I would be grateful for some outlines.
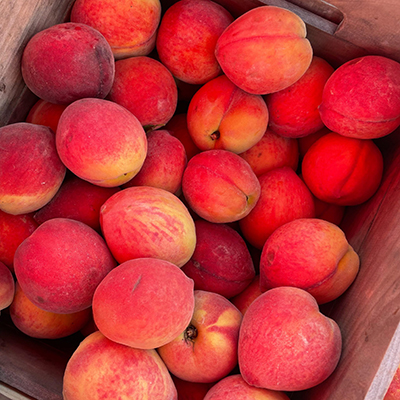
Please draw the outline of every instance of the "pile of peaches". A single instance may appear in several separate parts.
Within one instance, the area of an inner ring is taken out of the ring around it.
[[[30,337],[55,339],[81,332],[83,338],[66,367],[62,392],[65,400],[125,399],[284,400],[292,393],[317,386],[331,375],[340,360],[342,339],[339,325],[320,311],[319,306],[342,296],[357,276],[360,260],[339,226],[346,208],[367,202],[379,187],[383,171],[383,156],[373,140],[391,134],[400,124],[400,64],[383,56],[362,56],[335,68],[313,53],[303,20],[291,11],[273,6],[259,6],[234,19],[227,9],[212,0],[178,0],[164,10],[159,0],[75,0],[69,20],[36,33],[25,46],[20,69],[27,88],[39,98],[24,121],[0,127],[0,309],[8,311],[15,326]]]

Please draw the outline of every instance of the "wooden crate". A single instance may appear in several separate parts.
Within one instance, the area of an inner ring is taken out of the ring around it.
[[[337,369],[327,380],[317,387],[300,393],[293,394],[293,399],[312,400],[382,400],[400,360],[400,165],[399,130],[390,135],[375,141],[385,155],[385,170],[381,187],[371,200],[359,206],[349,208],[341,226],[361,260],[361,269],[355,282],[340,298],[322,307],[323,311],[337,321],[343,334],[343,353]],[[354,2],[342,0],[216,0],[236,17],[252,8],[266,4],[287,8],[298,14],[307,23],[308,35],[316,55],[323,57],[335,67],[352,58],[368,54],[384,55],[400,62],[400,8],[394,4],[377,0],[361,0]],[[0,316],[0,399],[17,399],[62,400],[62,375],[68,359],[81,337],[77,335],[58,341],[34,340],[17,331],[6,312]],[[28,111],[37,99],[26,89],[21,77],[19,65],[23,48],[33,34],[53,24],[67,20],[73,0],[13,0],[0,3],[0,125],[24,120]],[[164,10],[175,1],[166,0],[162,2]]]

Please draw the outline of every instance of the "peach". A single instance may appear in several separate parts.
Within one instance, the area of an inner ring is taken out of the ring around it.
[[[208,391],[214,384],[214,383],[191,382],[185,381],[176,377],[172,375],[172,379],[174,383],[177,390],[179,400],[203,400]]]
[[[124,189],[110,197],[102,206],[100,212],[100,222],[103,234],[110,250],[119,263],[135,258],[152,257],[172,262],[179,267],[183,266],[190,258],[194,251],[196,243],[196,237],[194,221],[187,208],[178,197],[163,189],[145,186],[137,186]]]
[[[400,125],[400,63],[382,56],[369,55],[350,60],[338,67],[326,83],[323,93],[322,100],[319,110],[322,121],[331,130],[347,137],[363,139],[374,139],[388,135]]]
[[[146,157],[143,165],[138,174],[123,186],[123,188],[134,186],[148,186],[160,188],[168,191],[174,194],[180,193],[183,174],[187,164],[187,159],[185,149],[182,143],[177,138],[173,136],[166,130],[159,129],[148,133],[147,136],[148,148]]]
[[[117,61],[115,64],[115,78],[109,94],[107,98],[112,101],[121,105],[134,114],[146,131],[159,128],[165,125],[172,117],[175,112],[177,106],[178,96],[177,87],[174,79],[169,70],[160,62],[152,58],[144,56],[136,56]]]
[[[110,272],[98,286],[94,294],[92,306],[94,321],[99,330],[109,339],[121,344],[140,349],[150,349],[159,347],[168,343],[185,330],[193,315],[194,305],[193,281],[185,275],[181,269],[170,262],[154,258],[139,258],[124,262]]]
[[[295,171],[297,170],[299,159],[299,147],[297,139],[284,137],[275,133],[271,130],[267,129],[260,140],[253,146],[247,150],[239,154],[242,158],[248,162],[257,177],[273,169],[287,166],[291,168]]]
[[[347,137],[332,132],[323,136],[312,145],[305,155],[302,162],[302,174],[304,181],[313,194],[319,199],[328,203],[344,206],[352,206],[360,204],[371,198],[378,188],[382,179],[383,169],[383,156],[376,144],[371,139],[359,139]]]
[[[187,112],[183,113],[176,113],[170,120],[166,125],[165,128],[171,135],[179,139],[184,146],[187,158],[189,160],[196,154],[200,153],[200,150],[195,144],[192,139],[188,130],[187,123]]]
[[[21,61],[21,68],[22,76],[28,88],[39,98],[54,104],[69,104],[79,99],[88,97],[105,98],[111,88],[114,79],[115,65],[113,54],[110,46],[102,34],[95,29],[85,24],[68,22],[51,26],[37,33],[29,40],[24,49]]]
[[[237,364],[237,352],[239,331],[242,319],[242,314],[228,299],[216,293],[205,291],[195,290],[195,305],[193,317],[186,329],[171,342],[157,349],[159,354],[172,374],[181,379],[192,382],[209,383],[218,381],[229,374]]]
[[[50,219],[57,218],[67,218],[77,220],[84,223],[100,233],[100,208],[107,199],[120,190],[120,187],[103,187],[92,184],[73,175],[65,179],[59,190],[49,203],[34,213],[33,218],[39,225]]]
[[[190,159],[184,172],[182,182],[182,190],[189,207],[202,218],[210,222],[221,223],[227,223],[237,221],[249,214],[256,204],[260,196],[260,183],[248,163],[238,155],[227,150],[218,149],[201,152]]]
[[[313,196],[314,197],[315,213],[315,217],[321,219],[325,220],[339,226],[344,216],[345,211],[347,207],[338,205],[325,202]]]
[[[49,127],[23,122],[5,125],[0,128],[0,146],[2,150],[0,154],[0,210],[13,215],[26,214],[38,210],[52,199],[61,185],[65,175],[66,169],[57,152],[54,134]]]
[[[306,37],[306,26],[303,20],[293,12],[286,9],[274,6],[261,6],[252,9],[243,14],[228,26],[218,39],[215,50],[216,57],[223,71],[228,78],[241,89],[253,94],[264,95],[285,89],[300,79],[310,66],[314,54],[310,43]]]
[[[155,349],[147,350],[133,348],[116,343],[106,338],[101,332],[97,331],[86,337],[79,345],[70,358],[65,369],[63,379],[63,399],[68,400],[96,400],[107,397],[114,399],[131,398],[129,399],[177,400],[177,392],[169,372],[157,353]]]
[[[49,312],[65,314],[78,312],[91,306],[94,292],[97,286],[102,280],[116,265],[115,261],[106,245],[104,239],[94,230],[80,221],[64,218],[54,218],[43,223],[27,238],[20,245],[15,253],[14,263],[15,275],[23,291],[30,301],[38,307]]]
[[[147,152],[147,140],[145,132],[137,118],[130,112],[122,106],[111,101],[102,99],[88,98],[75,101],[66,108],[60,119],[56,134],[56,145],[59,156],[67,168],[80,178],[98,186],[109,187],[114,187],[122,185],[131,179],[138,173],[144,162]]]
[[[18,247],[27,237],[31,235],[38,226],[38,223],[35,221],[33,213],[14,215],[0,211],[0,262],[4,263],[9,268],[11,272],[14,272],[13,260],[15,252]]]
[[[44,100],[39,99],[33,106],[30,110],[24,122],[47,126],[55,133],[58,125],[58,122],[61,116],[67,105],[63,104],[54,104]]]
[[[228,298],[235,296],[246,288],[255,276],[255,270],[251,256],[245,242],[238,232],[226,224],[216,224],[200,219],[195,221],[196,233],[196,247],[191,258],[182,268],[183,272],[194,281],[194,288],[197,290],[203,290],[218,293]]]
[[[400,365],[396,370],[392,378],[391,382],[387,391],[383,400],[399,400],[400,398]]]
[[[159,25],[161,17],[161,4],[159,0],[150,0],[133,2],[129,0],[118,1],[117,3],[111,0],[76,0],[72,6],[70,18],[71,22],[82,23],[89,25],[101,32],[110,45],[115,58],[118,59],[136,56],[148,55],[154,49],[158,25]]]
[[[315,209],[313,197],[310,191],[298,175],[289,167],[281,167],[269,171],[258,177],[261,187],[261,195],[256,205],[250,213],[239,221],[239,225],[243,236],[250,244],[259,249],[261,249],[268,238],[277,228],[288,222],[298,218],[306,218],[315,216]]]
[[[316,132],[303,137],[298,138],[299,154],[301,160],[303,159],[306,153],[311,146],[320,138],[326,134],[331,133],[329,129],[324,126],[324,127],[319,130]]]
[[[233,374],[222,379],[213,386],[208,392],[204,398],[204,400],[241,400],[239,399],[248,400],[289,400],[289,397],[284,393],[280,391],[274,391],[255,387],[247,384],[240,374]]]
[[[327,317],[320,312],[317,303],[312,295],[302,289],[282,286],[268,291],[259,296],[249,307],[243,318],[239,336],[238,353],[239,367],[243,378],[249,385],[272,390],[283,391],[295,391],[304,390],[317,385],[327,379],[335,369],[341,354],[342,341],[340,329],[335,321]]]
[[[190,84],[203,84],[216,77],[222,72],[214,53],[218,38],[225,29],[233,20],[232,15],[222,6],[210,0],[180,0],[167,9],[161,20],[156,41],[156,48],[161,61],[177,79]]]
[[[316,132],[324,127],[318,110],[322,100],[322,94],[325,84],[335,69],[326,61],[320,57],[314,56],[310,65],[304,74],[295,83],[280,91],[264,96],[270,113],[269,128],[280,135],[292,138],[300,138]]]
[[[253,95],[245,92],[232,83],[224,74],[205,83],[194,95],[189,104],[187,115],[187,122],[189,133],[197,147],[201,150],[223,149],[238,153],[242,153],[257,143],[262,137],[268,125],[268,110],[265,102],[261,96]]]
[[[91,309],[89,308],[74,313],[66,314],[62,314],[45,311],[38,307],[28,299],[17,282],[15,290],[15,296],[13,301],[10,306],[10,316],[12,321],[17,328],[25,334],[31,337],[43,339],[56,339],[69,336],[79,331],[88,321],[91,316]]]
[[[244,315],[252,302],[259,296],[263,293],[260,289],[260,276],[256,275],[253,279],[251,283],[241,292],[229,300],[238,308],[240,312]]]
[[[348,242],[344,233],[339,227],[327,221],[315,218],[302,218],[287,223],[280,227],[268,238],[263,248],[260,261],[260,288],[263,292],[272,288],[282,286],[292,286],[300,288],[312,294],[320,305],[338,298],[349,287],[356,277],[360,265],[359,257]]]
[[[4,263],[0,262],[0,312],[10,306],[13,301],[16,289],[16,286],[12,272],[10,270]]]

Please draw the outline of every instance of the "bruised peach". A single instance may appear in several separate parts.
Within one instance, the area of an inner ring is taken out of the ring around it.
[[[129,260],[121,264],[107,275],[98,286],[95,292],[93,300],[93,316],[97,327],[108,339],[134,348],[147,349],[157,348],[170,342],[184,330],[191,320],[194,309],[193,281],[185,275],[181,269],[170,262],[154,258],[140,258]]]
[[[121,398],[163,400],[177,400],[177,392],[168,370],[154,349],[146,350],[134,348],[116,343],[106,338],[100,331],[96,331],[85,338],[79,345],[70,358],[65,369],[63,379],[63,399],[68,400],[97,400],[105,396],[115,399]]]
[[[282,90],[295,83],[307,70],[312,60],[313,52],[311,45],[306,36],[306,26],[304,21],[293,12],[286,9],[274,6],[260,6],[247,11],[228,26],[218,39],[215,50],[216,57],[223,71],[229,79],[241,89],[250,93],[264,95]]]
[[[30,90],[41,99],[58,104],[68,104],[79,99],[88,97],[105,98],[111,88],[114,79],[115,69],[114,57],[110,46],[102,34],[95,29],[85,24],[66,22],[49,27],[35,34],[29,41],[24,49],[21,62],[22,77]]]
[[[160,60],[171,72],[178,79],[189,84],[203,84],[217,76],[222,72],[214,53],[218,38],[225,29],[233,20],[231,14],[223,7],[217,3],[210,0],[181,0],[170,6],[162,17],[157,36],[156,47]]]
[[[100,221],[103,234],[110,250],[119,263],[135,258],[152,257],[157,258],[171,262],[181,267],[189,260],[195,250],[196,238],[194,222],[187,208],[178,197],[163,189],[147,186],[134,186],[122,190],[110,197],[102,206],[100,212]]]
[[[362,139],[374,139],[385,136],[394,131],[400,124],[400,63],[383,56],[368,55],[350,60],[337,68],[325,85],[321,104],[319,109],[322,121],[331,130],[344,136]]]
[[[61,115],[67,106],[68,105],[62,104],[54,104],[44,100],[39,99],[33,106],[30,110],[26,118],[25,122],[41,125],[48,126],[55,134],[58,124]]]
[[[115,58],[118,59],[135,56],[147,55],[154,49],[155,45],[157,30],[161,17],[161,4],[159,0],[134,1],[126,0],[115,2],[112,0],[76,0],[72,6],[70,18],[71,22],[83,23],[93,27],[103,34],[105,38],[109,43]]]
[[[226,150],[219,149],[204,151],[194,156],[189,161],[184,173],[182,183],[182,190],[189,207],[202,218],[210,222],[225,223],[237,221],[249,214],[256,204],[260,196],[260,183],[248,163],[238,155]]]

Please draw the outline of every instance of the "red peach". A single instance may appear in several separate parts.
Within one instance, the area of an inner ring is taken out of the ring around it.
[[[232,228],[228,225],[224,224],[216,224],[200,219],[195,221],[196,233],[196,247],[191,258],[182,268],[183,272],[193,280],[195,289],[214,292],[229,298],[234,296],[242,291],[248,286],[255,275],[255,271],[252,259],[249,251],[243,238]]]
[[[228,299],[216,293],[205,291],[195,290],[195,307],[193,316],[187,328],[171,342],[157,349],[168,369],[171,373],[181,379],[192,382],[210,383],[218,381],[228,375],[237,364],[237,352],[239,331],[242,319],[242,314]]]
[[[336,69],[325,85],[321,104],[319,109],[322,120],[329,129],[344,136],[362,139],[374,139],[385,136],[394,131],[400,124],[400,63],[382,56],[369,55],[350,60]]]
[[[324,127],[318,110],[322,100],[322,93],[326,82],[335,69],[326,61],[320,57],[314,56],[310,65],[305,73],[296,82],[285,89],[265,96],[265,100],[270,113],[269,128],[275,132],[285,137],[296,138],[303,137],[316,132]]]
[[[106,397],[114,399],[131,398],[129,399],[177,400],[177,392],[169,372],[157,353],[155,349],[147,350],[137,349],[116,343],[106,338],[101,332],[97,331],[86,337],[79,345],[70,358],[66,366],[63,379],[63,399],[68,400],[96,400]]]
[[[168,343],[185,330],[193,315],[194,307],[193,281],[185,275],[181,269],[170,262],[154,258],[139,258],[124,262],[110,272],[98,286],[94,294],[92,307],[94,320],[97,327],[106,337],[115,342],[136,348],[145,349],[157,348]]]
[[[80,99],[90,97],[105,98],[111,88],[115,72],[115,64],[113,54],[110,46],[102,34],[86,24],[67,22],[51,26],[35,34],[26,45],[23,52],[21,63],[22,76],[29,89],[41,99],[57,104],[68,104]]]
[[[257,177],[273,169],[287,166],[291,168],[295,171],[297,170],[299,159],[299,151],[298,140],[281,136],[269,129],[267,129],[260,141],[249,149],[239,155],[249,163]]]
[[[135,258],[152,257],[169,261],[180,267],[188,261],[194,252],[196,242],[196,238],[194,222],[187,208],[178,197],[163,189],[143,186],[137,186],[124,189],[110,197],[102,206],[100,212],[100,221],[104,237],[113,255],[119,263]]]
[[[199,153],[200,149],[195,145],[189,133],[187,125],[187,113],[178,113],[173,116],[170,121],[166,124],[165,129],[169,131],[171,135],[179,139],[185,148],[187,159],[190,160],[194,155]]]
[[[313,196],[314,200],[315,210],[315,217],[321,219],[325,220],[339,226],[344,216],[345,211],[347,207],[334,204],[327,203]]]
[[[332,132],[323,136],[312,145],[305,155],[302,162],[302,174],[304,181],[313,194],[319,199],[328,203],[344,206],[351,206],[360,204],[368,200],[376,191],[380,184],[383,172],[383,156],[376,144],[371,139],[359,139],[347,137]]]
[[[159,0],[150,0],[133,2],[129,0],[118,1],[117,3],[112,0],[76,0],[72,6],[70,18],[71,22],[83,23],[93,27],[103,34],[110,45],[115,58],[118,59],[135,56],[147,55],[154,49],[158,25],[159,25],[161,17],[161,4]]]
[[[80,221],[84,223],[100,233],[100,209],[104,202],[121,188],[117,187],[103,187],[92,184],[73,175],[64,180],[59,190],[49,203],[34,213],[33,218],[39,225],[50,219],[57,218],[68,218]]]
[[[242,233],[245,239],[256,248],[261,249],[268,238],[277,228],[288,222],[298,218],[306,218],[315,216],[315,209],[313,197],[310,191],[298,175],[290,167],[283,167],[274,169],[258,177],[261,187],[261,195],[256,205],[250,213],[239,221],[239,225]]]
[[[26,239],[22,242],[15,253],[14,266],[16,277],[23,291],[30,301],[43,310],[58,313],[75,313],[91,306],[94,292],[97,286],[102,280],[117,264],[114,260],[103,238],[93,229],[81,222],[64,218],[54,218],[43,223]]]
[[[326,134],[331,133],[331,132],[328,128],[324,127],[322,128],[316,132],[303,137],[298,138],[299,152],[300,159],[302,160],[304,157],[309,148],[320,138]]]
[[[247,384],[240,374],[233,374],[222,379],[213,386],[208,392],[204,398],[204,400],[241,400],[239,399],[248,400],[289,400],[289,397],[284,393],[280,391],[274,391],[255,387]]]
[[[143,128],[137,118],[130,112],[122,106],[111,101],[102,99],[88,98],[75,101],[66,108],[60,119],[56,134],[56,145],[59,156],[68,169],[81,178],[93,184],[105,187],[115,187],[124,184],[135,176],[143,165],[147,152],[147,139]]]
[[[125,188],[133,186],[146,186],[157,187],[168,191],[174,194],[180,193],[183,174],[187,164],[187,159],[185,149],[182,143],[175,137],[170,134],[169,131],[160,129],[147,133],[148,148],[146,157],[143,165],[138,174],[121,187]]]
[[[4,263],[9,268],[11,272],[14,272],[13,260],[15,252],[18,247],[27,237],[31,235],[38,226],[38,223],[34,220],[34,213],[15,215],[10,214],[0,211],[0,262]]]
[[[31,337],[43,339],[56,339],[69,336],[79,331],[88,321],[92,313],[90,308],[85,309],[74,313],[64,314],[55,313],[43,310],[30,301],[23,292],[17,281],[14,300],[10,306],[10,317],[16,327],[25,334]]]
[[[107,98],[112,101],[121,105],[134,114],[146,131],[159,128],[165,125],[172,117],[175,112],[177,106],[178,96],[177,87],[174,79],[170,72],[163,64],[156,60],[145,56],[136,56],[117,61],[115,65],[115,78],[109,94]]]
[[[65,175],[66,169],[57,152],[54,133],[47,127],[24,122],[6,125],[0,128],[0,179],[1,183],[0,192],[0,210],[13,215],[32,213],[42,207],[52,199],[61,185]]]
[[[10,270],[4,263],[0,262],[0,311],[5,309],[9,307],[13,300],[15,294],[16,286],[12,272]]]
[[[260,196],[260,183],[248,163],[238,155],[226,150],[218,149],[201,152],[190,159],[184,173],[182,183],[182,190],[189,207],[202,218],[210,222],[221,223],[227,223],[237,221],[249,214],[256,204]]]
[[[383,400],[399,400],[400,398],[400,365],[396,370],[390,384],[384,397]]]
[[[214,53],[218,38],[225,29],[233,20],[231,14],[223,7],[215,2],[208,0],[181,0],[170,6],[162,17],[158,32],[156,44],[157,51],[161,61],[171,72],[175,77],[184,82],[192,84],[202,84],[216,77],[222,72]]]
[[[205,83],[194,95],[189,104],[187,115],[187,122],[189,133],[197,147],[201,150],[223,149],[238,153],[242,153],[259,142],[268,126],[268,109],[262,96],[252,95],[240,89],[229,80],[224,74]]]
[[[282,90],[295,83],[307,70],[312,60],[313,53],[311,45],[306,36],[306,26],[303,20],[293,12],[280,7],[270,6],[260,6],[247,11],[228,26],[218,39],[215,50],[216,57],[223,71],[230,80],[243,90],[253,94],[264,95]]]
[[[203,400],[208,391],[213,385],[214,383],[191,382],[180,379],[172,375],[172,379],[174,383],[177,390],[179,400]]]
[[[260,289],[260,276],[256,275],[252,281],[242,292],[235,296],[229,299],[239,310],[244,315],[252,302],[259,296],[263,293]]]
[[[41,125],[48,126],[55,134],[58,124],[61,115],[67,106],[68,105],[62,104],[54,104],[44,100],[39,99],[33,106],[30,110],[26,118],[25,122]]]
[[[349,287],[356,277],[359,269],[360,260],[357,254],[349,244],[343,231],[337,226],[327,221],[315,218],[302,218],[287,223],[277,229],[268,239],[263,248],[260,261],[260,288],[263,292],[272,288],[282,286],[292,286],[300,288],[312,294],[320,305],[338,298]]]
[[[243,319],[240,331],[238,350],[239,367],[243,378],[249,385],[272,390],[283,391],[295,391],[304,390],[317,385],[329,377],[336,367],[340,357],[342,344],[341,332],[335,321],[320,313],[318,305],[313,296],[302,289],[282,286],[268,291],[259,296],[249,307]]]

